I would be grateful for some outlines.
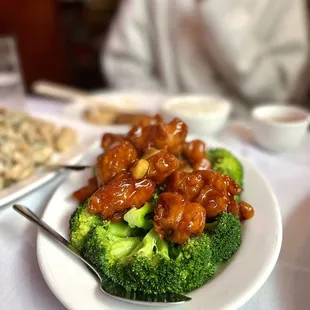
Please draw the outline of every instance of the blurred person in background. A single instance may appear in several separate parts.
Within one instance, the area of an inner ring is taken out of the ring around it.
[[[156,91],[172,94],[179,93],[202,93],[225,96],[235,100],[235,106],[240,116],[255,104],[269,101],[288,102],[299,82],[299,77],[308,57],[308,24],[306,4],[303,0],[238,0],[151,0],[128,0],[123,2],[112,26],[102,54],[102,69],[111,87],[117,89]]]

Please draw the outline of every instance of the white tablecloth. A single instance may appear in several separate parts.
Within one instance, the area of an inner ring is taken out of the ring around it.
[[[258,292],[242,309],[247,310],[275,310],[310,309],[310,165],[310,135],[299,149],[289,154],[273,155],[267,153],[252,145],[248,138],[247,131],[234,124],[221,139],[225,143],[251,160],[268,178],[276,194],[280,204],[284,230],[284,235],[282,249],[277,265],[269,278]],[[36,238],[37,230],[35,226],[12,211],[11,205],[0,208],[0,309],[19,310],[61,310],[65,309],[53,295],[44,281],[38,266],[36,255]],[[18,200],[18,203],[25,204],[39,214],[43,212],[44,207],[63,177],[59,176],[47,184]],[[61,108],[58,104],[32,100],[28,100],[28,106],[30,110],[59,113]]]

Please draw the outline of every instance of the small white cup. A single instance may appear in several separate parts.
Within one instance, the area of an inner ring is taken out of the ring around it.
[[[167,120],[176,117],[180,118],[188,125],[190,133],[194,133],[206,136],[215,135],[221,131],[225,125],[228,119],[232,109],[232,104],[228,101],[222,98],[213,96],[203,95],[184,95],[171,98],[163,104],[161,111],[167,119]]]
[[[270,104],[268,105],[260,106],[253,109],[252,114],[254,136],[255,142],[259,144],[262,147],[273,152],[283,152],[291,150],[299,146],[306,136],[310,120],[309,114],[306,110],[296,106],[290,106],[275,104]]]

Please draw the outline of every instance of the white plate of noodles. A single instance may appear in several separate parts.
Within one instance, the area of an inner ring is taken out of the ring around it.
[[[7,204],[33,190],[52,179],[59,171],[46,169],[49,164],[73,164],[78,162],[86,152],[91,149],[97,136],[93,130],[90,134],[86,126],[76,121],[70,121],[66,118],[58,116],[39,114],[30,114],[17,113],[4,118],[2,114],[0,125],[0,183],[0,206]]]

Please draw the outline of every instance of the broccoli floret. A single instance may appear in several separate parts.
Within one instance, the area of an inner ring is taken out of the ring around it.
[[[212,169],[225,175],[230,176],[243,190],[243,167],[241,163],[232,153],[225,149],[221,148],[217,148],[215,149],[211,149],[207,151],[207,156],[211,163]],[[234,197],[237,201],[241,200],[239,195]]]
[[[97,226],[104,225],[106,224],[106,221],[102,220],[100,216],[96,214],[92,214],[88,212],[87,208],[88,204],[88,200],[86,202],[77,207],[77,208],[70,218],[70,242],[72,247],[78,252],[80,252],[85,242],[87,236],[91,229]],[[116,236],[120,237],[124,237],[128,235],[135,235],[140,234],[138,230],[131,229],[128,225],[122,222],[115,224],[111,225],[110,228],[111,232]]]
[[[107,277],[117,284],[123,287],[129,291],[143,291],[149,293],[155,293],[174,292],[178,293],[187,292],[199,287],[207,281],[215,273],[215,265],[211,263],[211,243],[207,234],[203,233],[200,236],[190,239],[183,245],[176,247],[165,241],[160,239],[154,229],[150,230],[144,237],[115,237],[110,231],[108,223],[103,226],[98,226],[92,229],[83,248],[82,254],[102,275]]]
[[[190,238],[185,244],[176,247],[166,241],[160,239],[156,232],[152,229],[130,256],[129,261],[131,262],[128,269],[131,278],[138,279],[137,284],[137,289],[145,291],[149,293],[162,293],[166,292],[187,293],[203,285],[215,272],[215,267],[211,262],[211,256],[210,239],[206,234],[202,234],[197,237]]]
[[[123,274],[126,270],[119,270],[120,264],[115,263],[131,254],[134,249],[139,245],[142,240],[142,237],[136,236],[136,231],[123,222],[119,223],[112,223],[108,221],[103,221],[103,225],[94,227],[88,234],[86,241],[82,250],[82,256],[94,266],[103,277],[107,277],[118,284],[123,284],[115,281],[114,279],[119,273]]]
[[[215,273],[216,269],[216,265],[212,261],[211,257],[212,253],[212,245],[209,236],[205,233],[203,233],[198,236],[190,239],[183,245],[177,248],[177,250],[179,253],[177,260],[179,263],[180,276],[183,280],[182,285],[182,289],[179,291],[186,293],[200,287],[210,279]]]
[[[98,215],[90,214],[87,210],[88,201],[87,201],[76,208],[75,212],[71,215],[70,222],[70,241],[71,245],[76,251],[80,252],[84,244],[85,239],[89,231],[95,226],[100,225],[102,221]]]
[[[223,213],[212,223],[206,225],[206,230],[198,236],[190,238],[185,244],[177,246],[161,239],[153,229],[146,233],[144,229],[149,220],[145,219],[145,215],[151,214],[153,209],[153,203],[148,203],[138,210],[134,208],[127,218],[128,222],[131,223],[131,228],[125,221],[114,223],[102,219],[98,216],[87,212],[87,202],[77,208],[70,220],[70,238],[72,246],[81,252],[82,256],[94,266],[102,276],[104,288],[113,293],[113,289],[123,288],[128,291],[142,291],[152,294],[171,292],[180,293],[186,293],[200,287],[213,276],[218,265],[229,259],[238,249],[241,243],[241,225],[238,217],[230,213]]]
[[[169,250],[168,243],[160,239],[156,232],[152,228],[146,235],[140,243],[128,257],[124,258],[121,262],[126,270],[125,277],[131,280],[127,283],[122,279],[118,279],[123,282],[121,284],[129,290],[145,291],[149,293],[158,293],[167,291],[167,289],[172,283],[176,282],[176,274],[173,274],[172,263],[169,257]],[[169,277],[171,282],[167,281]]]
[[[150,230],[153,226],[153,211],[158,202],[159,196],[163,189],[161,186],[158,186],[154,192],[150,201],[144,204],[144,206],[139,209],[138,209],[134,207],[129,210],[124,216],[124,219],[128,224],[131,228],[141,228],[146,230]]]
[[[206,225],[206,230],[209,235],[211,240],[212,262],[216,265],[226,261],[232,257],[236,253],[240,246],[242,241],[242,227],[239,218],[235,215],[231,213],[224,212],[219,215],[215,222]]]
[[[134,207],[129,210],[124,216],[124,219],[132,229],[136,227],[146,229],[146,230],[150,230],[153,226],[153,221],[152,219],[148,219],[147,220],[146,215],[151,213],[152,211],[153,213],[154,205],[150,203],[145,203],[145,205],[139,209],[138,209]]]
[[[121,290],[125,290],[126,289],[117,284],[111,279],[106,276],[101,274],[101,287],[107,292],[113,295],[117,295]]]
[[[212,169],[221,173],[229,176],[238,184],[242,187],[243,185],[243,167],[240,161],[230,152],[229,151],[222,148],[215,148],[217,149],[212,149],[207,152],[207,156],[208,158],[211,162]]]

